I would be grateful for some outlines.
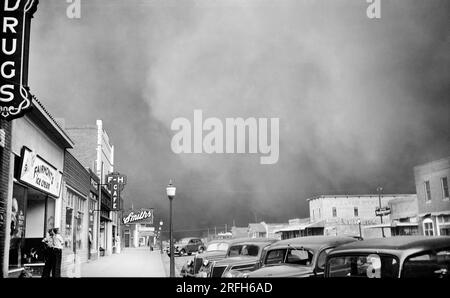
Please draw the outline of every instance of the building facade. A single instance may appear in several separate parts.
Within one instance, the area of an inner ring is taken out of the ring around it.
[[[392,236],[413,235],[418,235],[418,210],[417,195],[412,195],[407,197],[401,197],[393,199],[388,202],[390,210],[390,228]]]
[[[97,204],[97,209],[100,214],[96,220],[97,224],[96,231],[92,234],[92,238],[95,238],[98,256],[109,255],[113,253],[120,253],[121,248],[120,241],[120,211],[111,211],[111,192],[106,188],[105,181],[105,176],[114,172],[114,148],[106,131],[103,127],[103,120],[97,120],[95,125],[71,126],[65,125],[65,129],[77,145],[73,149],[69,150],[83,166],[89,168],[100,178],[98,184],[100,185],[98,193]]]
[[[367,238],[382,237],[382,228],[386,237],[390,235],[390,227],[380,225],[382,219],[384,224],[390,225],[390,218],[388,214],[381,219],[375,212],[379,205],[379,199],[381,199],[381,207],[388,207],[388,202],[394,199],[415,196],[410,194],[397,194],[393,195],[389,194],[376,195],[367,194],[369,195],[325,195],[317,196],[307,199],[309,203],[310,217],[312,223],[320,223],[324,228],[324,235],[341,235],[360,236]]]
[[[23,117],[12,121],[10,160],[6,220],[8,229],[5,236],[4,251],[9,253],[4,255],[4,267],[3,272],[7,272],[7,276],[15,276],[26,268],[37,274],[42,268],[44,260],[44,248],[41,242],[49,228],[61,228],[62,188],[65,150],[74,146],[73,142],[56,122],[39,101],[35,99],[33,103],[33,109]]]
[[[450,175],[450,157],[442,159],[414,167],[415,182],[417,194],[419,223],[418,228],[420,234],[429,236],[438,235],[450,235],[450,211],[449,188],[448,184]]]
[[[64,170],[64,179],[61,216],[62,214],[61,233],[64,237],[65,243],[62,255],[62,265],[61,272],[62,276],[71,277],[81,277],[80,264],[87,261],[88,257],[88,238],[89,212],[90,174],[75,158],[71,153],[65,151]]]

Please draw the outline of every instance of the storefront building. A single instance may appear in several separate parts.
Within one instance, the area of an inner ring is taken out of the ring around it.
[[[428,236],[443,235],[450,235],[450,206],[449,189],[450,167],[450,157],[448,157],[418,166],[414,168],[415,183],[417,194],[419,225],[419,234]]]
[[[9,193],[9,181],[12,180],[12,175],[10,178],[10,174],[11,148],[11,122],[1,119],[0,120],[0,263],[1,273],[0,278],[4,278],[8,276],[8,262],[5,263],[5,256],[9,251],[5,250],[6,240],[6,236],[9,232],[9,225],[7,219],[7,209]]]
[[[111,202],[112,204],[111,196],[109,192],[106,188],[102,186],[101,189],[101,200],[100,219],[99,236],[98,240],[99,246],[99,256],[107,256],[112,254],[113,250],[112,251],[113,241],[113,234],[111,212]]]
[[[8,276],[16,276],[26,267],[38,275],[43,266],[44,258],[42,239],[46,236],[46,231],[50,228],[61,228],[62,188],[62,183],[64,164],[64,153],[67,148],[72,148],[74,144],[52,117],[45,109],[40,102],[35,99],[33,103],[33,108],[26,116],[12,121],[11,155],[10,178],[8,186],[7,223],[10,228],[5,238],[5,251],[9,252],[5,257],[5,262],[8,266]]]
[[[88,260],[94,260],[98,258],[98,237],[99,215],[100,210],[99,199],[99,179],[95,173],[89,168],[90,187],[89,196],[88,211],[89,215],[88,226],[88,237],[87,242],[89,246],[88,249]]]
[[[65,151],[64,170],[64,178],[62,216],[61,234],[64,238],[65,242],[64,248],[62,254],[62,267],[61,272],[63,277],[81,277],[80,264],[87,261],[88,257],[88,240],[89,212],[88,208],[90,188],[90,174],[75,158],[71,153]]]

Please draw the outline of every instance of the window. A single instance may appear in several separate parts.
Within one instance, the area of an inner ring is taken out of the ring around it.
[[[337,217],[337,212],[336,207],[333,207],[332,209],[332,213],[333,217]]]
[[[430,183],[429,181],[425,181],[425,193],[426,197],[425,198],[426,202],[430,202],[431,200],[431,196]]]
[[[437,253],[433,252],[424,252],[414,255],[406,260],[404,263],[402,274],[402,277],[407,278],[439,278],[446,277],[450,263],[450,249],[446,248],[439,251]]]
[[[432,221],[430,218],[428,218],[423,221],[423,225],[424,235],[427,236],[434,236],[433,222]]]
[[[388,255],[369,254],[367,255],[346,255],[334,257],[328,260],[328,277],[349,277],[372,278],[394,278],[398,277],[399,263],[395,257]]]
[[[441,177],[441,182],[443,194],[443,198],[448,200],[449,198],[449,196],[448,181],[447,177],[443,177],[442,179]]]
[[[358,207],[354,207],[354,216],[357,217],[359,216],[358,213],[359,215],[358,211]]]

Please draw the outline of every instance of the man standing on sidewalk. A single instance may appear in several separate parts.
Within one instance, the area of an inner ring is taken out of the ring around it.
[[[62,250],[64,245],[64,241],[63,237],[59,234],[59,228],[54,228],[53,231],[54,232],[53,239],[53,259],[52,276],[57,278],[61,277],[61,268],[62,254]]]
[[[50,272],[52,271],[54,258],[53,255],[53,238],[54,232],[53,234],[53,229],[49,229],[48,232],[48,236],[41,241],[45,244],[45,264],[43,270],[42,277],[45,278],[49,278],[50,276]]]

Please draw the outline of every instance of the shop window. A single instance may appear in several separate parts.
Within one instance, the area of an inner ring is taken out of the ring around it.
[[[354,216],[357,217],[359,216],[358,207],[354,207]]]
[[[443,198],[448,201],[449,197],[448,181],[447,177],[443,177],[442,179],[441,177],[441,182],[443,194]]]
[[[429,218],[428,218],[423,221],[423,225],[424,235],[427,236],[434,236],[433,221]]]
[[[337,217],[337,212],[336,207],[333,207],[332,210],[332,215],[333,217]]]
[[[14,184],[13,189],[13,196],[11,208],[10,238],[9,260],[9,264],[10,268],[21,267],[22,263],[22,252],[24,248],[25,241],[26,207],[26,194],[27,190],[26,188],[16,184]]]
[[[65,243],[65,247],[70,249],[71,247],[72,249],[72,240],[71,242],[72,236],[72,225],[73,209],[70,207],[66,207],[66,212],[65,231],[65,239],[64,237]]]
[[[426,202],[430,202],[431,200],[431,196],[430,183],[429,181],[425,181],[425,185],[424,183],[425,189],[425,193],[426,197],[425,198]]]

